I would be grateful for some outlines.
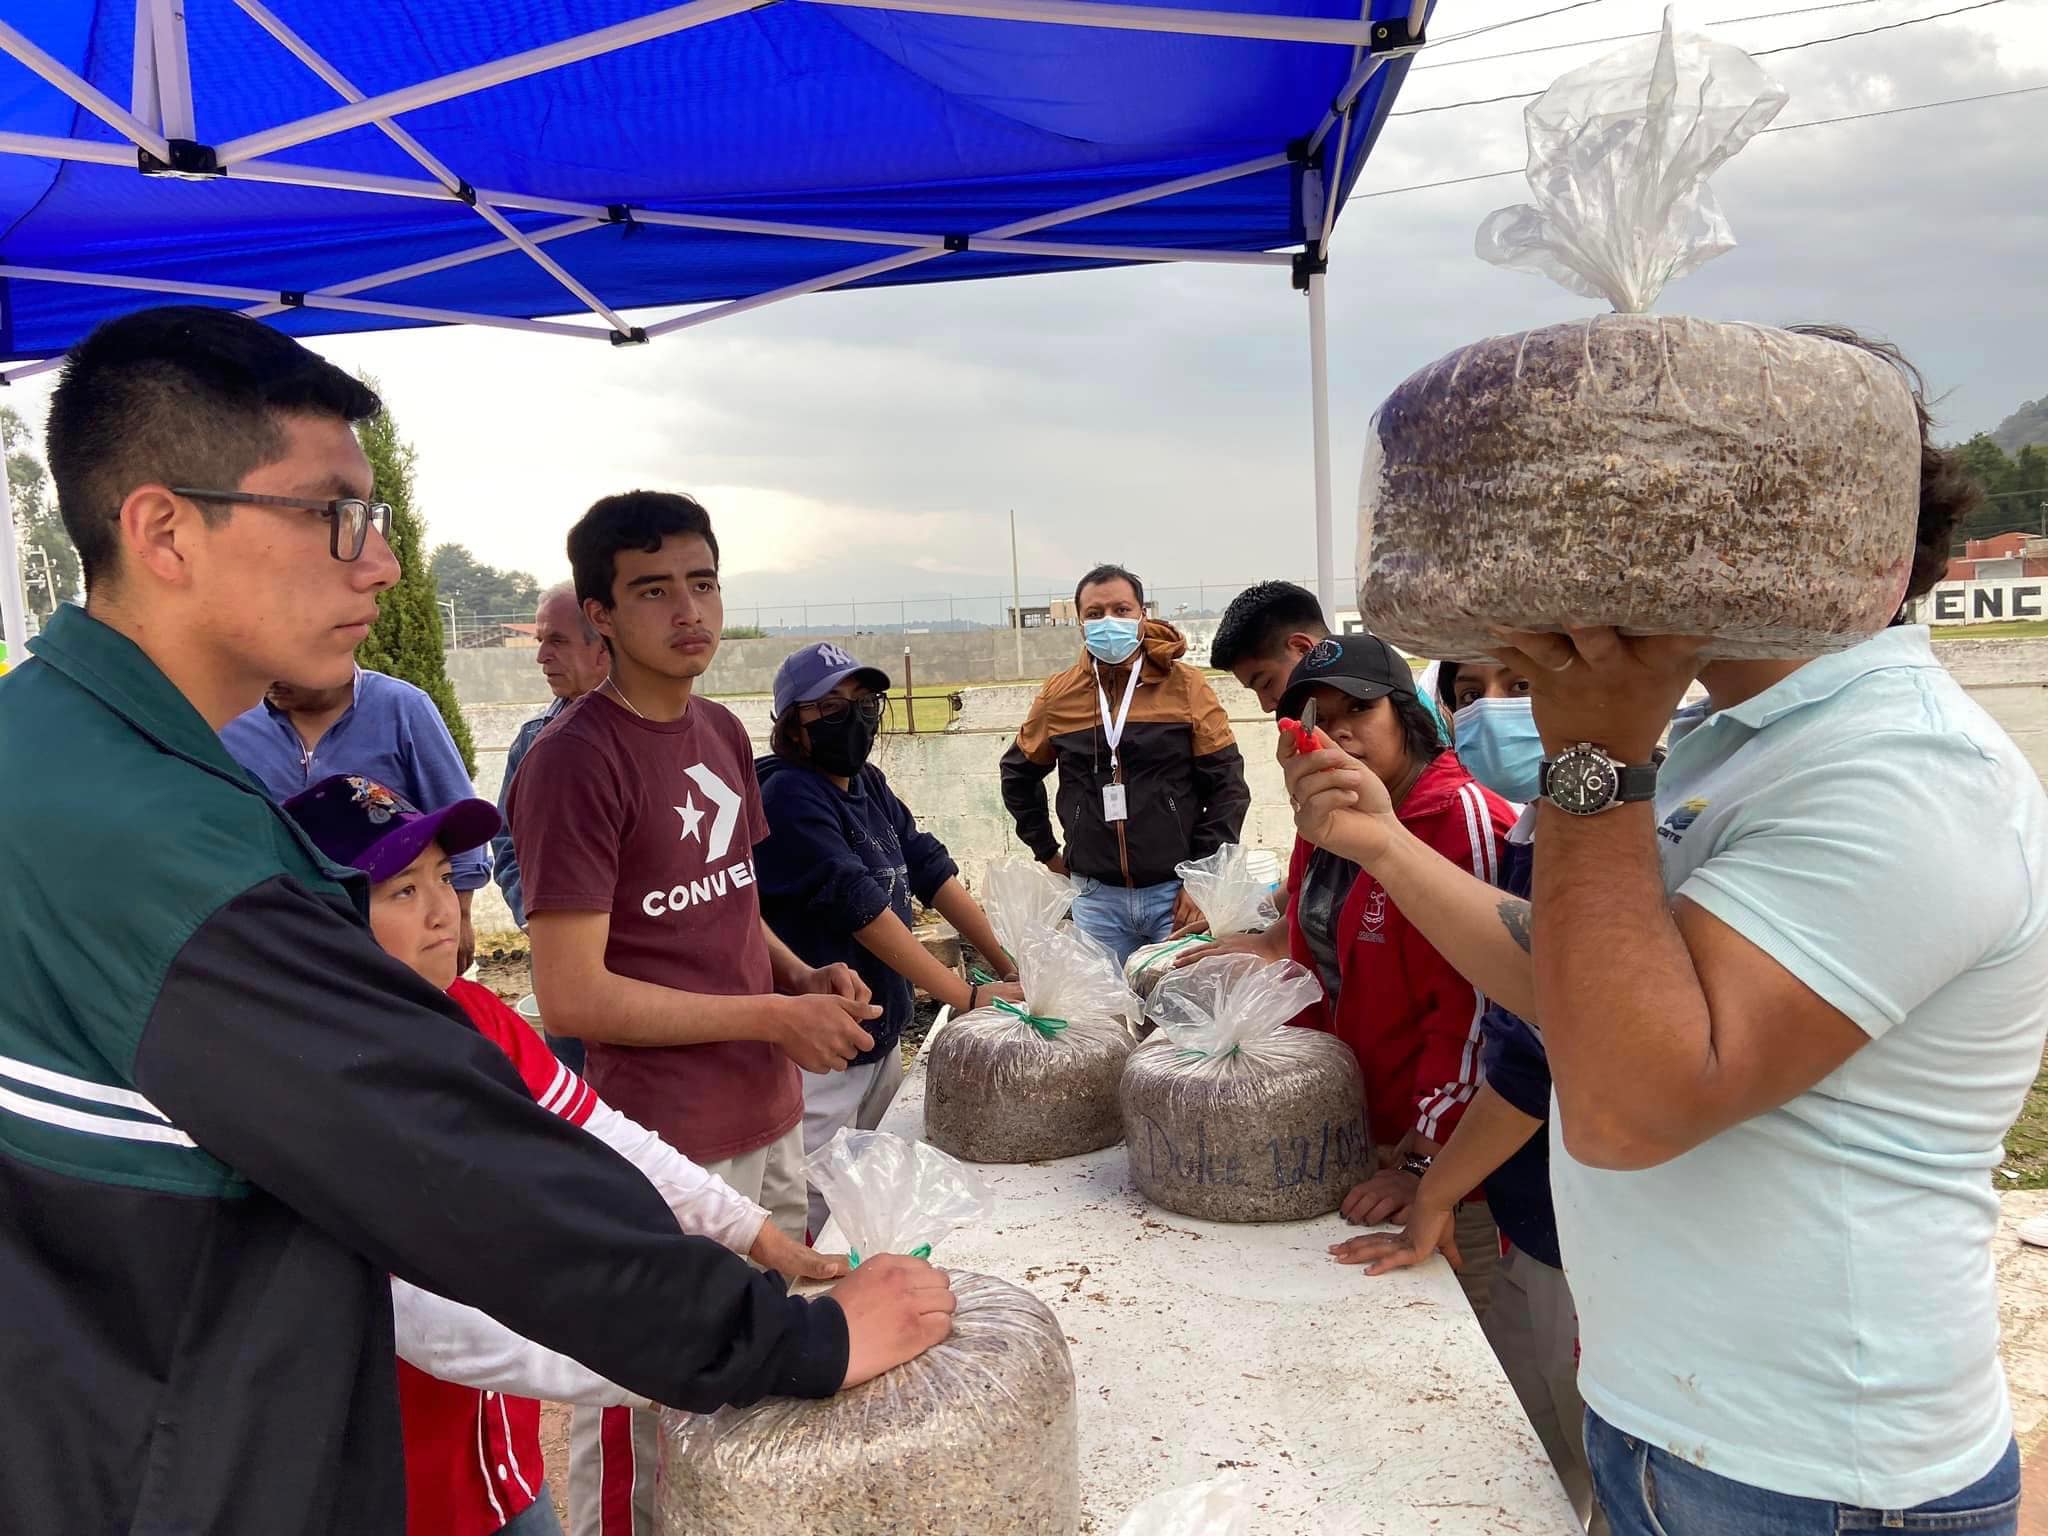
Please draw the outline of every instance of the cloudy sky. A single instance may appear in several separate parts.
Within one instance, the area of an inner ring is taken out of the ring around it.
[[[564,574],[562,531],[596,495],[636,485],[694,490],[718,518],[732,618],[805,602],[825,606],[905,598],[913,619],[1010,586],[1007,509],[1017,512],[1025,590],[1062,586],[1095,560],[1122,559],[1156,586],[1311,577],[1313,557],[1306,306],[1280,269],[1166,267],[808,297],[627,351],[485,330],[421,331],[314,343],[340,363],[373,371],[418,454],[429,536],[550,580]],[[1714,182],[1741,247],[1671,288],[1661,310],[1766,322],[1831,319],[1893,338],[1930,376],[1946,434],[1966,437],[2048,390],[2048,92],[1759,137]],[[1338,566],[1350,570],[1355,479],[1370,411],[1402,377],[1463,342],[1596,311],[1543,279],[1482,264],[1471,251],[1479,220],[1526,192],[1516,176],[1403,194],[1393,188],[1519,166],[1524,156],[1519,101],[1393,119],[1333,241],[1329,291]],[[1964,15],[1763,60],[1792,97],[1777,122],[1790,124],[2048,83],[2048,12],[2032,0],[2004,0]],[[1453,66],[1458,59],[1655,28],[1655,0],[1601,1],[1429,52],[1403,89],[1401,109],[1537,89],[1611,44]],[[1696,0],[1680,19],[1753,51],[1946,11],[1970,0],[1882,0],[1767,21],[1730,21],[1804,0]],[[1443,0],[1435,31],[1448,35],[1545,8],[1531,0]],[[31,421],[41,419],[46,377],[8,392]]]

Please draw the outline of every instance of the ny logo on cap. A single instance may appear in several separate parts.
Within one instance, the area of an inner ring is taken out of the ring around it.
[[[856,659],[837,646],[828,642],[821,644],[817,653],[818,658],[834,667],[854,667],[858,665]]]

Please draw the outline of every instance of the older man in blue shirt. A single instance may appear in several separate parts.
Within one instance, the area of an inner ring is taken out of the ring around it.
[[[400,679],[358,667],[350,685],[317,691],[274,682],[263,703],[226,723],[219,735],[230,755],[279,803],[333,773],[355,774],[386,784],[423,809],[430,811],[476,794],[455,743],[432,700],[424,691]],[[466,972],[476,949],[470,911],[474,893],[490,880],[489,853],[480,849],[453,858],[453,881],[462,909],[459,966]]]

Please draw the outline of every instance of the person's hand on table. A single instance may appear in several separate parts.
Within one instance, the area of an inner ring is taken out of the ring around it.
[[[1407,1220],[1420,1186],[1420,1177],[1399,1168],[1391,1168],[1380,1172],[1352,1188],[1341,1203],[1340,1210],[1345,1221],[1358,1225],[1376,1225]]]
[[[846,1255],[822,1253],[806,1244],[796,1242],[774,1226],[772,1222],[764,1222],[759,1235],[747,1255],[752,1262],[794,1281],[819,1281],[839,1279],[851,1273]]]
[[[1025,993],[1021,986],[1013,982],[978,983],[977,993],[980,1006],[989,1006],[998,1000],[1021,1006],[1025,1001]]]
[[[918,1355],[949,1336],[956,1302],[945,1274],[924,1260],[886,1254],[867,1259],[830,1293],[846,1316],[849,1345],[848,1366],[842,1389],[855,1387]]]
[[[1363,1265],[1368,1275],[1374,1276],[1423,1263],[1435,1253],[1442,1252],[1454,1270],[1463,1270],[1463,1259],[1456,1244],[1453,1212],[1416,1201],[1409,1209],[1404,1229],[1397,1233],[1367,1233],[1330,1246],[1328,1250],[1338,1264]]]
[[[1561,634],[1498,631],[1497,658],[1528,679],[1535,720],[1547,752],[1554,753],[1581,742],[1593,744],[1625,764],[1647,763],[1699,671],[1707,638],[1695,636],[1624,637],[1613,628],[1580,628]]]

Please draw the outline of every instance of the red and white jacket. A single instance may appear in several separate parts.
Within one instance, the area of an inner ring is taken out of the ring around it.
[[[1440,1145],[1448,1139],[1480,1083],[1480,1023],[1487,1001],[1422,936],[1391,902],[1377,879],[1361,870],[1335,921],[1340,973],[1339,996],[1320,1018],[1309,1013],[1294,1022],[1329,1029],[1354,1050],[1365,1079],[1369,1130],[1376,1145],[1391,1146],[1412,1130]],[[1396,812],[1399,822],[1440,854],[1488,883],[1498,883],[1501,849],[1516,817],[1508,804],[1475,781],[1452,752],[1445,752],[1429,765]],[[1297,838],[1288,875],[1290,954],[1314,974],[1317,969],[1292,904],[1312,849]]]
[[[569,1358],[531,1343],[483,1313],[392,1279],[410,1530],[437,1536],[492,1536],[537,1499],[546,1475],[539,1444],[539,1399],[602,1406],[645,1406],[645,1401]],[[506,1053],[538,1103],[596,1136],[639,1168],[663,1195],[682,1228],[745,1255],[756,1241],[768,1213],[646,1130],[604,1105],[584,1082],[555,1058],[527,1023],[483,986],[459,979],[448,991],[484,1035]]]

